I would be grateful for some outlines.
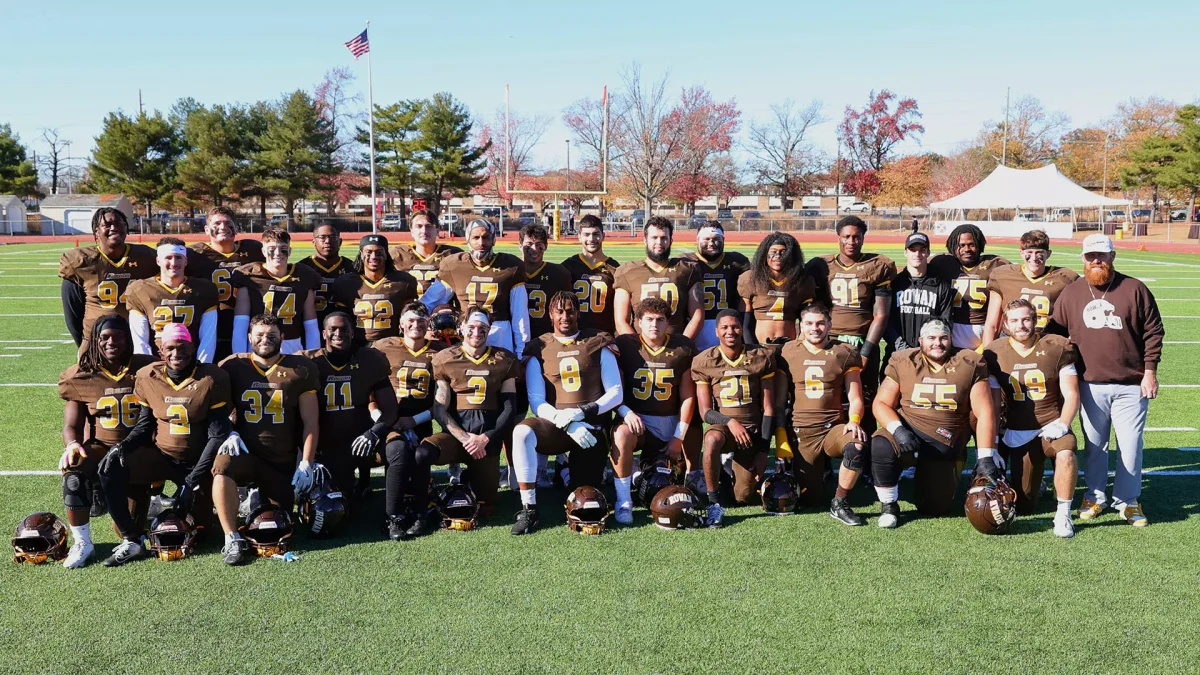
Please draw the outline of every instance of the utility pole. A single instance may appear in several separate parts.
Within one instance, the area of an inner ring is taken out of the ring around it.
[[[1106,197],[1107,195],[1107,159],[1109,143],[1109,138],[1110,132],[1106,131],[1103,156],[1103,172],[1102,195]]]
[[[139,100],[139,116],[145,115],[144,114],[143,102],[142,95],[142,91],[139,87],[139,92],[138,96]]]
[[[1002,157],[1001,166],[1006,166],[1006,157],[1007,141],[1009,118],[1009,110],[1011,87],[1006,88],[1006,97],[1005,116],[1002,147]]]
[[[72,186],[70,173],[71,165],[70,167],[71,160],[70,151],[71,141],[66,141],[64,144],[67,149],[66,171],[64,172],[67,183],[67,194],[72,194]]]

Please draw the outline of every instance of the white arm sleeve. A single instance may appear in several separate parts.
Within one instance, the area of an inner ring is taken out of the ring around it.
[[[305,348],[309,350],[321,349],[321,334],[318,319],[310,319],[303,322]]]
[[[248,315],[235,315],[233,321],[232,348],[232,352],[236,354],[249,352],[249,347],[248,334],[250,318]]]
[[[526,388],[530,406],[538,416],[544,419],[552,419],[557,409],[546,401],[545,384],[541,360],[535,357],[530,357],[526,364]]]
[[[1070,364],[1060,369],[1059,374],[1060,378],[1067,376],[1077,376],[1077,372],[1075,364]]]
[[[512,318],[512,334],[516,354],[523,354],[525,344],[530,340],[530,321],[528,311],[528,294],[524,283],[512,288],[510,292],[510,303]]]
[[[453,290],[446,283],[439,279],[428,287],[423,295],[419,299],[426,307],[431,312],[438,306],[446,303],[453,295]]]
[[[623,398],[623,390],[617,358],[610,349],[605,348],[601,353],[601,373],[602,381],[605,391],[596,402],[600,413],[606,413],[621,405]]]
[[[199,330],[199,343],[197,355],[198,360],[203,363],[212,363],[215,353],[217,334],[218,310],[214,307],[203,314]]]
[[[132,336],[134,341],[133,348],[135,354],[152,354],[151,339],[151,332],[149,322],[146,316],[139,312],[135,311],[129,311],[129,323]]]

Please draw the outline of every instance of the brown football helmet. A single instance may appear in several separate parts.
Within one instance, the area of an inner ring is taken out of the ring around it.
[[[288,512],[273,504],[269,503],[260,506],[252,512],[244,529],[243,536],[248,540],[258,556],[263,557],[286,553],[293,528],[292,520]]]
[[[176,511],[172,509],[163,512],[154,520],[149,535],[149,547],[158,559],[165,561],[180,560],[194,551],[197,534],[192,518],[188,516],[182,516]]]
[[[659,490],[650,505],[650,511],[655,524],[661,529],[668,530],[696,528],[706,527],[705,511],[696,494],[685,485],[670,485]]]
[[[581,486],[572,491],[568,497],[565,505],[568,529],[581,534],[592,535],[600,534],[604,530],[609,511],[607,500],[601,491],[589,486]]]
[[[438,508],[442,516],[442,529],[465,531],[473,530],[477,523],[477,519],[480,508],[479,503],[471,488],[466,482],[455,485],[449,485],[444,489],[438,502]]]
[[[57,561],[65,558],[68,552],[67,537],[67,526],[55,514],[48,512],[37,512],[25,517],[16,528],[12,540],[14,551],[13,561],[21,563],[39,564],[48,560]]]
[[[799,498],[799,490],[797,482],[791,473],[783,472],[776,472],[766,477],[760,488],[763,508],[766,513],[772,515],[784,515],[793,513]]]
[[[1016,492],[1002,476],[994,479],[984,475],[979,475],[974,478],[968,491],[965,504],[965,514],[976,530],[987,535],[1002,534],[1009,530],[1016,517],[1015,503],[1017,496]]]

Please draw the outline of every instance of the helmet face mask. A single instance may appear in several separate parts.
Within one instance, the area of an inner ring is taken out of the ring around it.
[[[974,478],[968,492],[964,507],[967,518],[975,529],[982,533],[990,535],[1003,534],[1009,530],[1016,518],[1016,492],[1003,477],[993,479],[982,474]]]
[[[771,515],[788,515],[794,513],[799,497],[799,491],[798,486],[792,474],[784,472],[777,472],[767,477],[760,488],[760,492],[764,511]]]
[[[16,528],[11,542],[14,549],[13,561],[18,563],[39,564],[49,561],[57,561],[66,557],[68,551],[67,540],[67,526],[55,514],[47,512],[37,512],[26,517]]]
[[[682,476],[677,467],[667,457],[660,457],[651,462],[643,462],[641,469],[635,476],[633,493],[636,497],[639,504],[648,507],[652,502],[658,491],[668,486],[682,483]]]
[[[698,496],[686,485],[670,485],[660,490],[655,496],[650,506],[651,515],[657,528],[667,530],[701,528],[705,526],[705,513]]]
[[[153,523],[149,535],[150,549],[158,559],[165,561],[179,560],[191,554],[194,550],[196,539],[196,529],[191,516],[181,516],[176,512],[171,510],[163,512]]]
[[[465,481],[461,484],[447,486],[438,501],[438,508],[442,518],[441,529],[461,531],[469,531],[475,529],[479,510],[479,503],[469,485]]]
[[[271,504],[267,504],[260,507],[253,512],[244,529],[243,536],[248,540],[258,556],[263,557],[286,553],[293,528],[291,518],[288,513],[281,508]]]
[[[585,535],[597,535],[603,532],[605,528],[605,522],[609,513],[609,506],[607,500],[601,491],[589,486],[581,486],[570,493],[566,502],[567,525],[570,530]]]
[[[318,538],[332,535],[346,519],[348,510],[347,501],[342,493],[333,489],[332,480],[327,467],[318,464],[314,471],[314,482],[306,498],[299,503],[298,514],[300,519],[310,531],[313,536]]]

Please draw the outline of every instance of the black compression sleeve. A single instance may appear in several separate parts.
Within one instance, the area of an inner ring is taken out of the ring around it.
[[[83,338],[82,330],[86,299],[84,289],[75,282],[63,279],[60,291],[66,328],[78,347],[81,343]]]
[[[143,407],[135,426],[120,444],[124,447],[132,449],[145,445],[151,442],[153,437],[153,433],[156,422],[152,409],[148,407]]]
[[[496,435],[505,433],[515,421],[516,413],[516,392],[508,392],[506,393],[501,393],[501,410],[493,429],[485,432],[485,435],[490,439],[494,438]]]

